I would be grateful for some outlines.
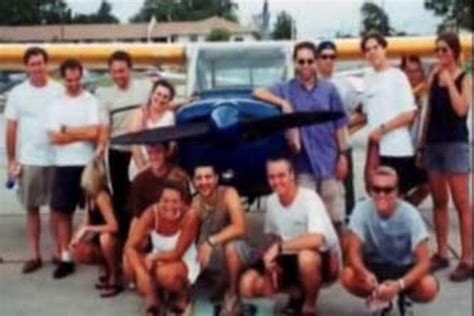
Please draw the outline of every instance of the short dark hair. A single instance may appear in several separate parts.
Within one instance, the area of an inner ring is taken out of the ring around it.
[[[125,62],[130,69],[131,69],[133,65],[131,56],[130,55],[128,52],[121,50],[117,50],[111,54],[108,60],[108,66],[110,67],[113,62],[116,61],[120,61]]]
[[[455,59],[458,60],[461,54],[461,50],[462,50],[460,41],[459,37],[456,33],[452,32],[444,32],[439,35],[436,39],[436,44],[440,41],[442,41],[446,43],[453,52]]]
[[[32,56],[42,55],[43,57],[44,62],[47,63],[49,59],[48,52],[47,54],[46,50],[40,47],[34,46],[35,47],[30,47],[27,49],[26,50],[23,56],[23,60],[24,64],[27,64]]]
[[[327,40],[319,43],[317,47],[317,53],[318,57],[321,53],[321,52],[327,49],[333,50],[333,51],[337,53],[337,49],[335,43],[332,41]]]
[[[376,40],[378,44],[384,48],[388,47],[388,43],[384,36],[378,32],[374,31],[372,31],[367,33],[363,36],[363,37],[360,44],[360,48],[362,52],[365,52],[365,46],[368,40],[372,39]]]
[[[79,70],[79,71],[82,76],[83,72],[83,67],[80,61],[76,59],[70,58],[71,59],[67,59],[61,63],[60,68],[60,74],[62,78],[64,78],[66,74],[66,70]]]
[[[316,59],[317,55],[317,49],[314,43],[312,42],[307,41],[303,41],[296,44],[293,51],[293,59],[296,60],[298,52],[303,49],[307,49],[311,51]]]
[[[406,55],[402,57],[400,64],[400,68],[403,70],[404,70],[409,62],[411,63],[415,63],[422,68],[422,63],[420,58],[416,55]]]
[[[194,177],[198,168],[211,168],[216,175],[220,175],[219,174],[217,167],[211,163],[207,162],[200,162],[194,166],[193,171],[193,177]]]
[[[266,164],[267,168],[269,164],[272,163],[280,162],[282,161],[287,163],[289,167],[290,171],[294,172],[294,168],[292,160],[289,156],[285,155],[276,155],[268,158],[266,162]]]
[[[175,96],[175,89],[173,85],[168,81],[164,79],[158,79],[154,84],[152,90],[152,92],[153,94],[157,87],[162,86],[168,89],[170,93],[170,100],[173,100]]]

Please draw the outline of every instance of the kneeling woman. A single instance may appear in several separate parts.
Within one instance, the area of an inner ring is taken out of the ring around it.
[[[71,245],[71,249],[76,262],[87,264],[101,264],[104,272],[99,278],[96,288],[101,290],[101,297],[109,297],[117,295],[121,291],[121,287],[118,282],[119,264],[119,242],[117,237],[118,227],[117,221],[114,215],[111,198],[107,185],[106,170],[104,161],[93,159],[84,169],[81,180],[81,185],[84,191],[86,200],[86,208],[83,225],[79,229],[72,240]]]
[[[142,215],[137,223],[137,227],[131,231],[125,250],[126,259],[133,271],[138,290],[146,299],[146,310],[148,314],[156,315],[165,308],[160,308],[159,300],[160,294],[168,294],[176,299],[171,304],[170,308],[176,312],[184,311],[190,300],[189,291],[189,285],[195,282],[200,272],[200,267],[197,260],[197,251],[194,243],[198,233],[199,225],[197,214],[184,203],[184,194],[180,187],[171,182],[165,184],[158,202],[147,209]],[[146,255],[143,251],[143,246],[149,239],[151,243],[152,252]]]

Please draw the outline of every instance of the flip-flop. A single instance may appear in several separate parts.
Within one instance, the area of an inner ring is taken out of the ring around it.
[[[112,285],[107,285],[100,294],[100,297],[103,298],[108,298],[113,297],[117,295],[123,291],[123,286],[118,284],[114,284]]]

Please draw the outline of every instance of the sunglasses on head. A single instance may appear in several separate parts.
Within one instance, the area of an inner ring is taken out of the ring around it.
[[[373,185],[372,187],[372,191],[377,194],[383,193],[385,194],[389,194],[393,192],[397,188],[390,186],[391,187],[386,186],[388,187],[377,186]]]
[[[303,65],[305,64],[312,65],[314,63],[314,59],[300,59],[297,61],[299,65]]]
[[[334,60],[336,59],[336,55],[334,54],[323,54],[318,57],[325,60],[329,59],[330,60]]]
[[[440,53],[440,52],[444,54],[448,53],[448,48],[446,47],[436,47],[434,51],[436,52],[434,53]]]

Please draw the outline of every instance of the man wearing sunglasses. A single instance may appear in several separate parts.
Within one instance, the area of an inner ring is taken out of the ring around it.
[[[430,273],[430,258],[427,229],[418,211],[410,204],[399,198],[397,186],[398,178],[396,171],[390,167],[380,166],[372,173],[370,198],[362,201],[357,204],[350,218],[349,231],[347,238],[347,266],[341,275],[341,283],[349,292],[357,296],[374,299],[383,302],[391,302],[399,293],[407,294],[410,299],[419,302],[428,302],[434,299],[438,291],[438,282]]]
[[[333,122],[302,127],[300,131],[301,140],[301,147],[299,151],[293,158],[298,184],[316,191],[320,194],[338,233],[342,232],[342,225],[345,215],[345,202],[344,189],[341,181],[347,176],[347,159],[346,155],[347,147],[346,141],[348,118],[345,116]],[[316,67],[317,47],[311,42],[301,42],[295,46],[293,55],[295,66],[296,77],[288,82],[276,84],[269,89],[259,88],[254,91],[254,97],[263,101],[271,103],[281,107],[283,111],[337,111],[344,112],[344,107],[340,96],[335,86],[331,82],[317,79]]]

